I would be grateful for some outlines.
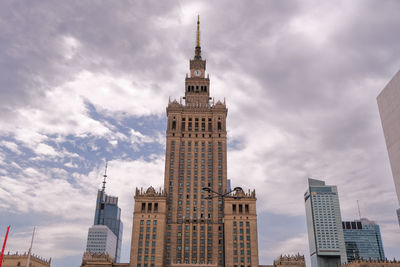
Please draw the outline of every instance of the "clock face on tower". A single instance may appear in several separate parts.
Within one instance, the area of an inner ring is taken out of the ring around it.
[[[202,72],[200,71],[202,70],[195,70],[194,73],[195,76],[198,77],[200,76]]]

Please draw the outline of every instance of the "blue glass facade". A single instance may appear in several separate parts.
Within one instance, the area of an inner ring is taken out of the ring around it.
[[[100,190],[98,192],[95,212],[94,225],[105,225],[116,235],[117,239],[117,245],[116,249],[115,258],[116,262],[120,261],[121,248],[122,242],[123,224],[121,220],[121,210],[118,206],[118,197],[108,196],[104,191]]]
[[[356,259],[363,259],[384,260],[385,258],[379,225],[366,219],[361,219],[360,221],[342,222],[343,229],[346,249],[347,254],[347,258],[349,262],[353,261]]]

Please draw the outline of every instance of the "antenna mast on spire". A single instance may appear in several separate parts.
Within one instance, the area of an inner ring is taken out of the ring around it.
[[[357,200],[358,211],[360,220],[361,220],[361,214],[360,210],[359,201]]]
[[[108,162],[106,159],[105,170],[103,177],[104,178],[103,181],[102,192],[103,192],[105,191],[105,187],[107,175],[107,170]]]

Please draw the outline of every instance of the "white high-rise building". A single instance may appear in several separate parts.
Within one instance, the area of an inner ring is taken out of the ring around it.
[[[377,99],[380,116],[386,142],[392,173],[398,198],[399,205],[400,207],[400,70],[386,86],[378,96]],[[399,224],[400,226],[400,208],[398,208],[397,213]]]
[[[312,267],[335,267],[345,263],[347,258],[346,254],[341,215],[337,187],[335,186],[325,185],[324,181],[312,179],[308,179],[309,186],[304,196],[305,203],[310,253],[311,263]]]
[[[87,252],[100,253],[107,253],[115,259],[116,257],[117,238],[115,234],[105,225],[95,225],[90,227],[88,233],[87,247],[86,250]]]

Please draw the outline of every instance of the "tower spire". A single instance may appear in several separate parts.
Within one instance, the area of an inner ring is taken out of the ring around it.
[[[200,25],[199,14],[198,16],[197,25],[196,40],[195,55],[194,59],[201,59],[201,55],[200,40]]]
[[[106,181],[107,175],[107,168],[108,162],[106,159],[105,170],[103,177],[104,178],[103,181],[102,191],[104,194]]]
[[[196,43],[196,47],[200,47],[200,25],[199,16],[198,14],[197,27],[197,34],[196,38],[197,36]]]

